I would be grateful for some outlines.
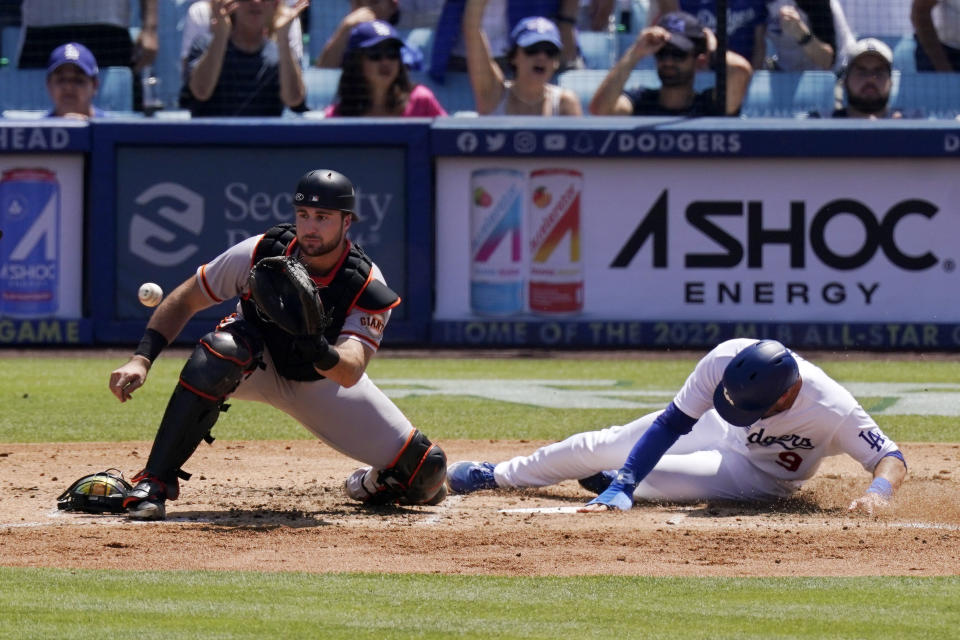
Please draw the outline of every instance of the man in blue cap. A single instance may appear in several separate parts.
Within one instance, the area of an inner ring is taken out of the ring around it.
[[[635,500],[701,501],[715,499],[750,502],[775,500],[793,495],[818,469],[824,457],[846,452],[874,476],[868,488],[850,503],[850,510],[871,514],[886,507],[906,475],[906,464],[900,451],[849,392],[820,369],[775,340],[734,339],[723,342],[702,358],[677,394],[662,412],[651,413],[625,425],[572,435],[565,440],[500,463],[462,461],[448,466],[448,489],[461,494],[483,489],[547,486],[568,479],[580,479],[581,486],[600,495],[580,511],[630,510]]]
[[[727,103],[722,109],[712,88],[698,93],[694,90],[696,72],[709,70],[711,54],[715,50],[716,38],[693,16],[684,12],[671,12],[663,15],[656,24],[643,30],[617,63],[610,70],[596,91],[590,105],[590,112],[595,115],[708,116],[738,113],[752,74],[752,68],[747,60],[733,51],[727,51]],[[640,60],[651,55],[656,58],[657,73],[662,85],[659,89],[641,87],[623,91],[632,71]]]
[[[68,117],[84,119],[105,116],[104,112],[93,105],[93,100],[99,85],[99,71],[97,62],[91,51],[81,44],[73,42],[58,46],[50,55],[47,68],[47,88],[54,107],[48,112],[47,117]]]

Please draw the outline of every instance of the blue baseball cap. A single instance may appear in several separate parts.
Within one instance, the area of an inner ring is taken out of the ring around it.
[[[356,25],[351,31],[348,38],[347,51],[353,51],[358,49],[371,48],[384,42],[393,41],[399,48],[405,44],[394,27],[386,21],[375,20]]]
[[[71,42],[57,47],[50,55],[48,60],[47,73],[48,75],[60,67],[66,64],[72,64],[78,67],[86,75],[92,78],[97,77],[99,72],[97,62],[94,56],[90,50],[82,44]]]
[[[510,35],[511,42],[518,47],[524,48],[542,42],[548,42],[555,45],[558,49],[562,49],[560,34],[556,25],[550,20],[541,16],[532,16],[524,18],[515,26]]]
[[[668,43],[686,52],[692,51],[695,46],[695,41],[706,41],[706,35],[702,25],[696,17],[688,13],[680,11],[665,13],[658,21],[657,25],[667,30],[670,35]]]

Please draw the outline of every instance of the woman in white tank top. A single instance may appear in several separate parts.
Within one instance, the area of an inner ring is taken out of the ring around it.
[[[508,81],[491,54],[489,45],[481,26],[486,0],[467,0],[463,21],[463,40],[466,48],[467,66],[475,98],[476,110],[481,115],[583,115],[579,101],[572,92],[548,83],[559,67],[561,44],[559,31],[554,23],[543,17],[527,17],[520,21],[511,32],[508,59],[514,71],[514,80]]]

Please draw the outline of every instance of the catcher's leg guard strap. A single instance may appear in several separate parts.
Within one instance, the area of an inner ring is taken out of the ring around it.
[[[185,477],[180,468],[194,452],[201,441],[210,437],[209,433],[219,416],[225,396],[237,387],[244,373],[256,365],[255,351],[246,340],[228,331],[217,331],[203,336],[182,370],[179,383],[168,403],[147,463],[146,470],[168,484],[168,493],[177,494],[177,477]],[[176,495],[168,495],[172,500]]]
[[[401,451],[390,466],[382,471],[378,479],[378,483],[388,487],[388,492],[394,496],[412,504],[425,503],[434,497],[443,485],[446,475],[446,456],[440,447],[434,444],[416,428]]]

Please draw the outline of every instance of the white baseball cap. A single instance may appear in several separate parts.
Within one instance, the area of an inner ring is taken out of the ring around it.
[[[884,59],[888,65],[893,66],[893,55],[892,51],[888,45],[879,39],[869,37],[857,41],[850,50],[848,59],[851,64],[857,58],[864,54],[871,53],[878,55]]]

